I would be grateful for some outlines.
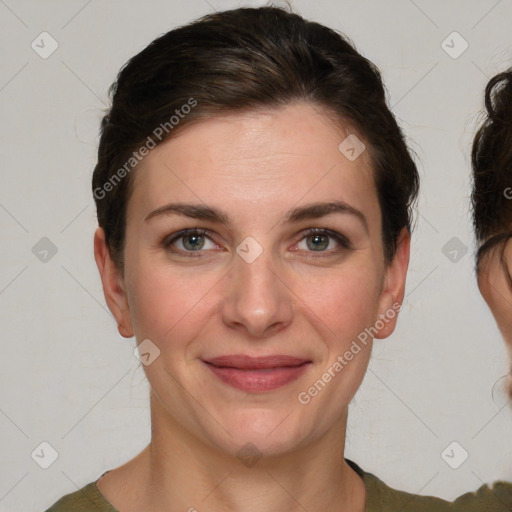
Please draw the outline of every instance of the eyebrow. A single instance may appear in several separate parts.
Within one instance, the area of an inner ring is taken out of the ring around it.
[[[366,231],[369,232],[367,219],[361,211],[338,199],[337,201],[312,203],[307,205],[290,210],[285,215],[282,223],[296,223],[304,220],[320,218],[334,213],[354,215],[363,225]],[[177,203],[170,203],[159,208],[149,213],[144,220],[147,221],[157,216],[173,214],[226,225],[230,224],[229,217],[226,213],[219,209],[199,204]]]

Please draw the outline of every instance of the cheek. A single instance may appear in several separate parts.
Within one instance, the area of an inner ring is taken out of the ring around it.
[[[307,319],[307,329],[316,333],[319,343],[315,343],[316,353],[321,359],[314,376],[301,391],[298,400],[302,405],[307,400],[315,404],[316,409],[325,411],[319,425],[326,425],[340,415],[345,407],[349,404],[363,380],[371,354],[373,337],[369,328],[373,326],[377,318],[379,292],[378,273],[374,267],[364,267],[352,264],[336,271],[317,275],[315,279],[298,281],[294,289],[302,300],[297,314]]]
[[[489,273],[481,273],[478,277],[479,288],[482,295],[493,315],[497,325],[506,343],[508,344],[512,356],[512,291],[501,268],[491,267]]]
[[[214,290],[220,276],[199,270],[181,269],[177,267],[164,266],[141,262],[134,270],[129,293],[130,310],[136,338],[140,340],[148,338],[158,345],[178,344],[183,343],[192,338],[201,328],[201,320],[206,318],[207,311],[211,311],[215,294]]]
[[[330,344],[338,345],[340,349],[354,339],[366,328],[374,324],[377,318],[379,291],[379,277],[374,265],[360,263],[347,265],[335,271],[320,273],[310,279],[297,278],[297,284],[293,287],[304,306],[304,314],[308,314],[317,325],[323,325],[327,340],[331,340]]]

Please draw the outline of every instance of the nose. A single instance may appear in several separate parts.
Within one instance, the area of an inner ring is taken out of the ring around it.
[[[255,260],[249,263],[237,254],[234,258],[233,266],[227,277],[224,299],[222,303],[222,317],[225,324],[231,328],[239,331],[252,338],[265,338],[278,332],[291,324],[293,317],[293,293],[281,267],[279,271],[280,265],[273,264],[271,252],[264,251]]]

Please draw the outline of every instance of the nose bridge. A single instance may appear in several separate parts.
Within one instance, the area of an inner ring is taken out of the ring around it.
[[[268,330],[274,332],[279,326],[284,327],[291,321],[292,311],[289,291],[278,277],[276,269],[280,266],[275,259],[273,251],[262,247],[254,238],[248,237],[238,246],[231,273],[230,286],[227,299],[224,303],[223,320],[232,327],[243,328],[250,334],[254,336],[263,336]]]

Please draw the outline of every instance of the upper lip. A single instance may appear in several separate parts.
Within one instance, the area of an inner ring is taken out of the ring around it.
[[[242,369],[263,369],[283,367],[295,367],[311,361],[306,359],[285,355],[272,355],[260,357],[253,357],[241,354],[236,354],[234,355],[225,355],[205,360],[203,361],[218,367],[226,367]]]

